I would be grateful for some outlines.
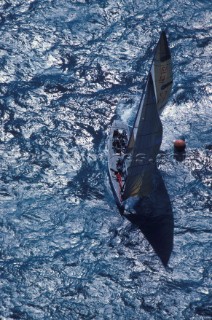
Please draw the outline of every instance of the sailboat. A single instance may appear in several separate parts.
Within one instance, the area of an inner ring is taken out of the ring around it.
[[[108,142],[108,166],[110,182],[114,193],[119,210],[129,220],[139,226],[142,231],[160,257],[164,265],[167,265],[172,250],[173,242],[173,219],[171,207],[167,191],[156,165],[156,157],[159,152],[162,139],[163,130],[160,115],[168,100],[172,86],[172,69],[171,56],[165,31],[162,31],[158,42],[156,46],[151,66],[132,130],[129,129],[128,125],[119,120],[114,120],[111,127]],[[153,238],[151,232],[151,226],[154,226],[154,233]],[[165,248],[165,252],[158,242],[158,240],[162,241],[161,246]],[[158,232],[158,228],[163,233]],[[158,239],[155,238],[157,232]]]

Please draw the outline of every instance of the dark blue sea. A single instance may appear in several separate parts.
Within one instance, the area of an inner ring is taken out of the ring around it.
[[[0,0],[0,229],[0,320],[47,320],[153,320],[182,319],[203,320],[212,318],[211,243],[211,151],[212,147],[211,104],[211,3],[207,0],[151,0],[27,0]],[[168,267],[165,268],[142,232],[119,213],[109,183],[107,171],[107,139],[110,126],[115,115],[131,125],[134,119],[152,59],[154,49],[162,29],[166,30],[173,60],[174,81],[171,95],[162,117],[163,129],[163,141],[158,159],[158,166],[170,198],[174,220],[174,244]],[[173,153],[173,140],[183,135],[187,142],[186,159],[178,162]]]

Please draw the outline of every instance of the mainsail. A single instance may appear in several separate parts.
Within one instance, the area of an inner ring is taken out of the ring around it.
[[[153,80],[154,88],[156,99],[157,106],[159,113],[161,112],[167,101],[171,91],[173,80],[172,67],[170,49],[169,49],[167,40],[165,32],[163,31],[160,36],[160,38],[156,47],[153,61],[151,69],[152,78]]]
[[[128,156],[127,165],[127,176],[124,191],[122,197],[123,201],[132,196],[144,196],[149,194],[152,188],[152,173],[155,166],[155,162],[162,140],[162,126],[157,108],[152,77],[150,72],[148,78],[146,88],[139,108],[133,129],[129,144],[130,156]]]

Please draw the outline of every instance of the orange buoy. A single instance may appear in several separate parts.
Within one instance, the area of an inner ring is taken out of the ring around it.
[[[178,139],[174,141],[174,147],[176,151],[184,151],[186,147],[186,144],[184,140],[182,139]]]

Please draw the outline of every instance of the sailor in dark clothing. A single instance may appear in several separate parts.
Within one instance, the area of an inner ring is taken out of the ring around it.
[[[117,167],[117,171],[123,175],[124,174],[123,170],[124,160],[123,158],[119,158],[117,161],[116,165]]]
[[[127,138],[127,135],[126,130],[123,130],[122,132],[122,136],[123,138]]]
[[[117,168],[119,168],[123,166],[123,160],[120,158],[118,159],[116,165],[117,163]]]
[[[113,138],[119,137],[119,132],[117,129],[115,131],[114,129]]]
[[[113,140],[112,144],[115,152],[118,153],[124,152],[126,150],[127,142],[127,134],[125,129],[124,131],[124,129],[120,131],[121,130],[115,129],[113,135]]]
[[[112,144],[115,151],[115,152],[119,153],[121,150],[121,145],[120,141],[118,137],[114,138],[114,139]]]
[[[126,144],[127,145],[125,140],[123,139],[121,139],[121,147],[123,152],[124,152],[126,148]]]

